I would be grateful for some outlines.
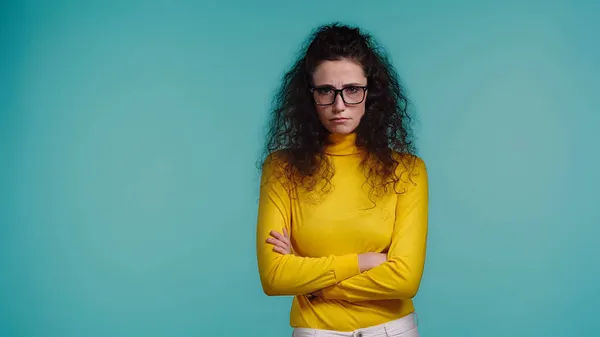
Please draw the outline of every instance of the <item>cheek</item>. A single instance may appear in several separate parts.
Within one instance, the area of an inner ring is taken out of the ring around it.
[[[358,120],[360,120],[364,115],[365,111],[365,107],[363,104],[362,106],[356,107],[352,110],[352,118]]]

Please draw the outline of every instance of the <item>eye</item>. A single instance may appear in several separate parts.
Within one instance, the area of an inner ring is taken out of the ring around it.
[[[351,86],[349,87],[348,87],[344,89],[347,93],[352,94],[359,92],[362,89],[356,86]]]
[[[317,88],[315,91],[318,93],[316,94],[323,95],[327,95],[331,93],[333,91],[329,88]]]

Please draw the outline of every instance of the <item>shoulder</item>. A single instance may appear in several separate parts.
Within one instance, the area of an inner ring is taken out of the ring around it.
[[[261,177],[262,185],[268,182],[287,183],[288,177],[286,171],[288,164],[288,160],[289,152],[285,150],[278,150],[270,153],[266,156],[262,163],[261,172],[262,179]]]
[[[422,158],[417,155],[408,153],[402,153],[394,152],[393,157],[398,163],[396,170],[396,174],[408,174],[412,175],[417,174],[427,174],[427,168],[425,162]]]
[[[262,163],[262,167],[263,173],[273,172],[273,170],[281,169],[287,162],[287,158],[289,155],[289,151],[285,150],[277,150],[268,154],[265,158]]]
[[[394,158],[398,163],[396,170],[396,177],[398,178],[397,185],[397,190],[405,191],[426,190],[428,189],[428,177],[427,168],[424,160],[420,157],[414,154],[399,153],[395,153]]]

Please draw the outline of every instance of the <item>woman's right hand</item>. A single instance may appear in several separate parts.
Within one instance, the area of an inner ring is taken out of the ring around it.
[[[358,260],[360,272],[366,271],[376,267],[386,262],[387,260],[387,255],[382,253],[369,252],[367,253],[363,253],[358,255]]]

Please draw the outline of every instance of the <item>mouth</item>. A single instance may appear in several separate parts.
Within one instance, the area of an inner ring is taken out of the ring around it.
[[[336,117],[338,118],[334,118],[330,119],[330,121],[335,122],[341,122],[349,120],[349,118],[341,117]]]

